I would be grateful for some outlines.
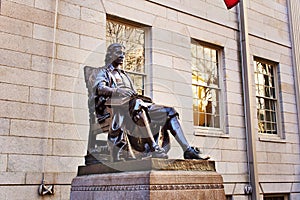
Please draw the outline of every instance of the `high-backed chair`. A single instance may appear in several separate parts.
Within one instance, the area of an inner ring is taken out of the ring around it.
[[[96,117],[95,106],[95,99],[96,97],[94,93],[93,88],[94,82],[99,71],[99,68],[92,67],[88,66],[84,66],[84,75],[87,91],[88,89],[88,99],[89,121],[89,132],[87,152],[86,159],[86,164],[90,164],[95,163],[99,161],[109,161],[109,151],[107,143],[107,135],[111,119],[110,117],[110,113],[108,112],[105,119],[100,123]]]

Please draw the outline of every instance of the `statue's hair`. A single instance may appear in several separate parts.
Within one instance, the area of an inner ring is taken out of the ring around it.
[[[113,57],[112,55],[115,50],[115,48],[119,47],[123,47],[121,48],[125,49],[125,46],[119,43],[114,43],[110,45],[109,45],[107,49],[105,60],[105,66],[106,66],[110,65],[113,61]]]

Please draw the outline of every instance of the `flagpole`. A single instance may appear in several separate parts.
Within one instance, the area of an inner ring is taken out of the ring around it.
[[[239,16],[240,43],[241,53],[241,64],[243,84],[244,96],[244,103],[245,121],[247,153],[248,161],[249,181],[249,185],[245,187],[245,194],[251,194],[251,200],[260,200],[258,178],[257,166],[256,151],[256,147],[257,135],[255,129],[254,119],[256,119],[254,110],[256,110],[255,102],[253,100],[256,98],[252,95],[253,77],[253,66],[251,65],[249,41],[248,26],[247,4],[246,0],[240,0],[238,12]]]

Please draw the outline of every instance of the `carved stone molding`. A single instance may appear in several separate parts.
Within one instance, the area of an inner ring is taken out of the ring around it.
[[[119,185],[109,186],[105,185],[93,186],[73,186],[70,191],[130,191],[151,190],[203,190],[208,189],[206,190],[217,189],[222,189],[224,188],[223,184],[192,184],[184,185],[186,184],[176,185],[160,185],[156,184],[158,185]]]

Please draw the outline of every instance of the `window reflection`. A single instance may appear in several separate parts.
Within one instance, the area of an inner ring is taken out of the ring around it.
[[[113,43],[118,43],[122,44],[126,47],[126,51],[125,60],[123,65],[123,69],[130,75],[137,90],[138,94],[144,94],[144,90],[145,68],[145,42],[144,44],[145,38],[145,33],[144,29],[115,21],[111,20],[107,20],[106,27],[106,45],[108,46]]]
[[[257,113],[258,125],[259,133],[277,134],[276,108],[277,101],[276,96],[274,70],[274,66],[272,65],[257,61],[255,61],[255,75],[256,93]]]
[[[193,101],[194,125],[197,126],[209,127],[220,128],[220,117],[219,100],[220,96],[219,81],[218,50],[214,49],[204,46],[198,43],[194,42],[191,46],[192,64],[192,79]]]

